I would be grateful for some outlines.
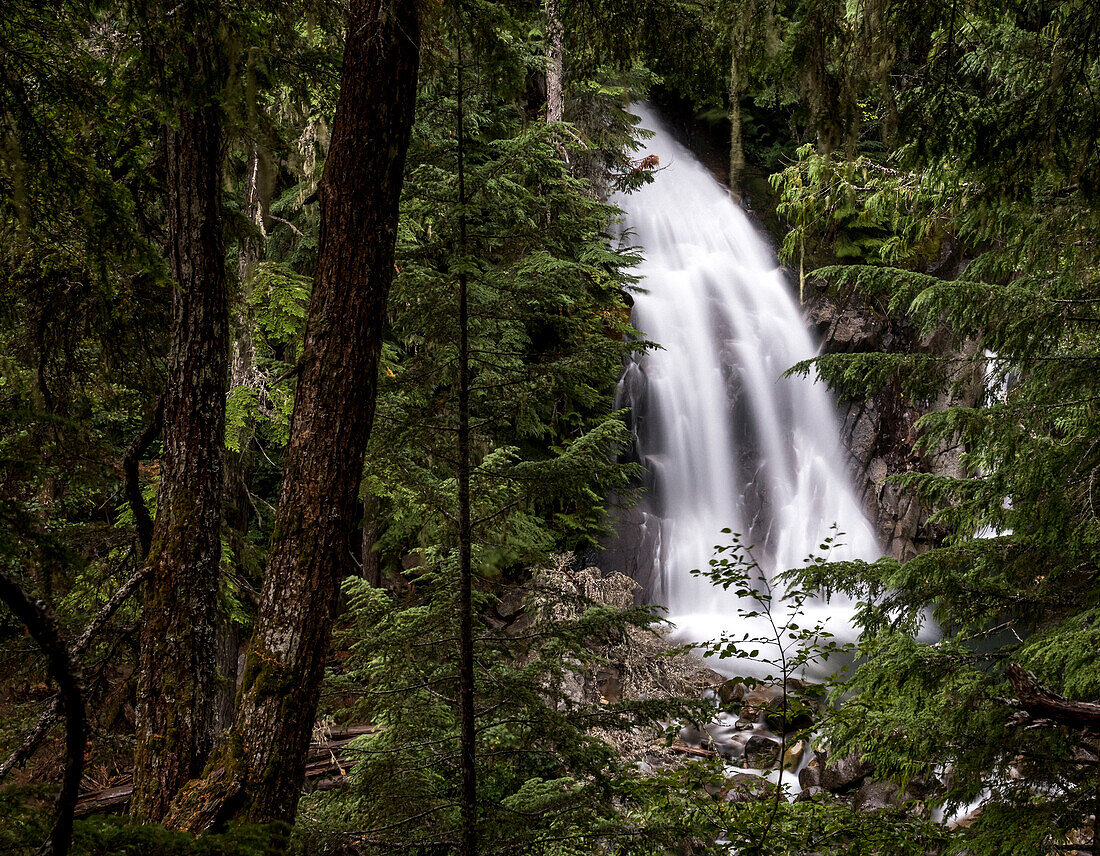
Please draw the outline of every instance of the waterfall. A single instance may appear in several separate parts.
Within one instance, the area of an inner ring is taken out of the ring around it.
[[[627,367],[620,384],[620,406],[631,408],[637,457],[645,467],[648,491],[628,520],[637,576],[648,577],[649,599],[666,607],[681,639],[703,642],[727,632],[752,632],[737,620],[738,598],[689,573],[707,567],[715,545],[730,543],[723,527],[741,533],[770,580],[783,569],[800,566],[836,525],[844,534],[829,558],[876,558],[882,553],[849,479],[835,405],[824,385],[807,378],[782,378],[788,367],[817,353],[804,316],[769,246],[727,191],[685,147],[677,143],[652,109],[636,105],[643,126],[655,132],[644,153],[659,157],[660,169],[651,185],[613,200],[624,211],[625,243],[639,247],[645,259],[635,272],[641,277],[633,311],[633,324],[661,349],[638,355]],[[834,626],[847,624],[850,605],[835,601],[810,605],[811,620],[830,618]]]

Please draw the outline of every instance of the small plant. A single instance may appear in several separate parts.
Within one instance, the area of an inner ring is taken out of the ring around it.
[[[804,739],[809,744],[816,708],[800,694],[791,694],[792,681],[805,674],[808,667],[837,655],[853,652],[854,644],[838,642],[823,620],[806,622],[806,603],[819,595],[814,589],[795,583],[790,573],[779,574],[776,582],[783,587],[781,593],[762,570],[751,545],[745,545],[741,534],[728,529],[721,530],[730,537],[730,544],[717,546],[706,570],[692,569],[692,575],[707,578],[726,591],[732,590],[743,603],[738,608],[739,619],[761,628],[760,632],[725,633],[719,639],[697,645],[705,657],[745,660],[776,670],[760,678],[742,679],[749,686],[762,684],[780,688],[778,727],[780,742],[777,781],[770,812],[758,834],[750,834],[746,852],[758,856],[764,852],[765,842],[773,827],[784,795],[783,784],[788,746]],[[841,534],[835,525],[819,547],[823,554],[806,558],[806,565],[823,565]]]

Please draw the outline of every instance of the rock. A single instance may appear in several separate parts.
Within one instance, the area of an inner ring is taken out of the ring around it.
[[[787,747],[783,755],[783,769],[792,772],[796,770],[800,764],[806,751],[806,740],[799,740]]]
[[[744,683],[740,679],[734,678],[722,683],[717,690],[717,695],[724,705],[728,705],[740,702],[744,699],[747,689]]]
[[[754,734],[748,740],[745,746],[745,766],[755,769],[773,769],[777,764],[780,757],[780,744],[776,741],[758,734]]]
[[[814,718],[811,707],[801,700],[788,696],[788,705],[785,713],[781,705],[777,707],[769,706],[765,713],[765,721],[768,727],[775,732],[781,734],[806,730],[812,727],[814,723]]]
[[[808,765],[801,770],[798,775],[799,784],[802,789],[815,788],[821,791],[821,777],[823,766],[823,757],[819,754],[815,754],[815,758],[810,761]]]
[[[724,796],[725,801],[734,803],[758,801],[764,801],[773,797],[775,793],[775,786],[762,777],[746,773],[738,773],[726,779],[727,790]]]
[[[728,740],[722,741],[716,744],[714,748],[724,758],[730,761],[739,762],[744,758],[746,747],[749,737],[743,734],[735,734]]]
[[[853,754],[826,765],[821,773],[821,786],[824,790],[834,793],[844,792],[856,789],[872,771],[874,766],[857,755]]]
[[[875,811],[900,805],[905,801],[905,796],[899,792],[899,788],[895,783],[888,781],[865,781],[857,790],[852,802],[853,810],[861,812]]]
[[[818,795],[826,793],[820,786],[810,786],[808,787],[803,787],[799,794],[795,797],[794,802],[805,802],[811,800]]]
[[[747,720],[758,721],[768,708],[782,704],[783,691],[780,687],[760,685],[753,688],[745,693],[742,702],[741,717]]]
[[[596,679],[599,690],[600,703],[606,704],[618,702],[622,695],[620,673],[615,666],[606,666],[597,670]]]

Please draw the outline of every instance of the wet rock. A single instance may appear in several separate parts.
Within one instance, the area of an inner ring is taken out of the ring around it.
[[[815,753],[815,757],[799,773],[798,778],[800,787],[804,790],[814,788],[821,790],[821,784],[823,764],[823,757],[820,753]]]
[[[798,740],[787,747],[783,755],[783,769],[792,772],[796,770],[801,763],[807,748],[805,740]]]
[[[729,777],[726,781],[727,788],[724,798],[727,802],[737,803],[768,800],[774,797],[776,787],[761,776],[745,773],[740,773]]]
[[[826,765],[822,771],[820,783],[822,788],[830,792],[837,793],[845,792],[856,789],[872,771],[874,766],[857,755],[853,754]]]
[[[745,747],[745,766],[755,769],[772,769],[778,764],[780,756],[780,743],[762,735],[754,734],[748,740]]]
[[[765,722],[772,731],[782,734],[807,730],[812,727],[814,720],[813,708],[800,699],[788,696],[785,712],[781,704],[769,706],[765,713]]]
[[[734,678],[724,682],[717,688],[717,695],[724,705],[728,705],[742,702],[747,692],[747,687],[740,679]]]
[[[729,739],[716,743],[714,747],[723,758],[733,762],[739,762],[744,758],[746,747],[751,735],[742,733],[731,735]]]
[[[760,717],[770,708],[778,710],[781,705],[784,693],[781,687],[761,685],[752,688],[744,694],[741,711],[741,718],[753,721],[759,721]]]
[[[888,781],[865,781],[857,790],[852,802],[853,810],[861,812],[874,811],[901,805],[906,799],[895,783]]]

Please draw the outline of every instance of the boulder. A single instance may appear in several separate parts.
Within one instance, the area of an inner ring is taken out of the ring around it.
[[[824,790],[834,793],[847,792],[856,789],[873,770],[873,766],[860,756],[853,754],[826,765],[821,773],[820,785]]]
[[[778,765],[780,757],[780,743],[763,735],[753,734],[748,740],[745,746],[745,766],[755,769],[771,769]]]
[[[765,712],[765,722],[772,731],[781,734],[806,730],[812,727],[814,723],[813,709],[803,701],[788,695],[787,710],[784,711],[781,703],[777,705],[768,707]]]
[[[794,772],[801,763],[807,748],[805,740],[798,740],[787,747],[783,755],[783,769],[790,772]]]
[[[865,812],[879,810],[900,805],[905,801],[905,795],[900,792],[898,787],[895,783],[888,781],[864,781],[854,795],[852,805],[854,811]]]
[[[822,770],[824,765],[823,760],[823,756],[819,753],[815,753],[815,757],[799,772],[798,777],[800,787],[804,790],[812,788],[822,790],[821,786]]]
[[[747,691],[743,696],[741,712],[741,718],[753,721],[759,721],[760,717],[770,708],[778,709],[781,705],[784,692],[781,687],[766,685],[759,685]]]
[[[775,786],[762,777],[746,773],[740,773],[729,777],[726,782],[727,789],[723,797],[725,801],[734,803],[758,801],[765,801],[775,796]]]
[[[717,695],[724,705],[729,705],[739,703],[743,700],[747,691],[746,685],[739,679],[733,678],[722,683],[717,689]]]

